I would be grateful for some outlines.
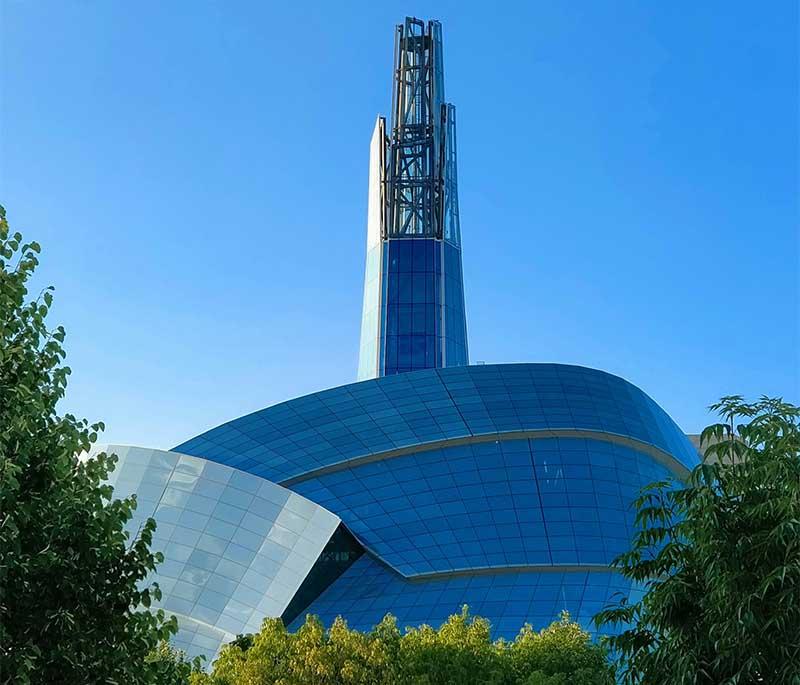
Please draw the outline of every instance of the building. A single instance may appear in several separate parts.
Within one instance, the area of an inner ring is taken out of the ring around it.
[[[138,492],[141,504],[134,527],[151,514],[158,522],[154,545],[166,555],[156,577],[163,590],[162,607],[180,617],[179,647],[210,656],[239,633],[256,631],[265,616],[280,616],[293,627],[310,611],[328,622],[340,614],[355,628],[369,629],[390,611],[402,625],[441,622],[465,604],[491,621],[495,636],[513,637],[526,621],[543,628],[565,609],[592,633],[591,617],[613,598],[637,591],[608,565],[628,547],[634,526],[631,504],[642,485],[671,476],[684,477],[698,462],[697,452],[682,431],[650,397],[627,381],[598,370],[557,364],[468,365],[456,180],[454,107],[444,102],[441,29],[438,23],[408,19],[397,28],[392,128],[379,118],[371,143],[367,259],[358,382],[297,398],[222,424],[166,452],[113,446],[122,459],[114,481],[118,495]]]

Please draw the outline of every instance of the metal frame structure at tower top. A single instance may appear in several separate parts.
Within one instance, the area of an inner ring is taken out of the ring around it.
[[[454,135],[454,106],[444,103],[444,85],[441,26],[438,21],[424,22],[415,18],[406,18],[404,23],[397,26],[395,36],[395,54],[391,130],[387,145],[385,176],[385,210],[383,238],[403,238],[424,237],[441,239],[450,237],[445,230],[447,208],[451,211],[458,205],[446,200],[447,189],[455,190],[455,178],[448,178],[448,172],[454,172],[455,141],[448,141],[448,135]]]
[[[359,379],[364,379],[427,368],[468,365],[467,333],[464,300],[458,203],[455,107],[445,102],[442,35],[440,22],[407,18],[395,30],[391,122],[379,115],[371,138],[367,226],[367,252],[359,361]]]

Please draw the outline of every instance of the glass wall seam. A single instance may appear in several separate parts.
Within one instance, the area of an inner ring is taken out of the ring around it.
[[[378,452],[333,463],[277,482],[281,486],[290,488],[300,483],[331,473],[347,470],[358,466],[448,447],[525,439],[532,440],[558,438],[585,438],[602,440],[614,444],[629,446],[646,453],[671,470],[676,477],[683,479],[689,475],[689,469],[682,464],[671,454],[649,443],[645,443],[624,435],[599,431],[567,429],[562,430],[544,429],[485,433],[415,444],[411,446]]]

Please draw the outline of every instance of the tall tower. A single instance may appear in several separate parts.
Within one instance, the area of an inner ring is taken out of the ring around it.
[[[378,117],[370,145],[367,251],[358,380],[421,369],[466,365],[468,360],[457,189],[455,107],[445,103],[441,30],[440,22],[408,18],[396,28],[391,130],[387,132],[385,117]]]

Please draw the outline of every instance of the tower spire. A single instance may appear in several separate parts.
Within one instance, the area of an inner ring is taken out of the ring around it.
[[[419,369],[464,365],[468,363],[457,190],[454,105],[445,103],[441,23],[408,18],[396,27],[391,128],[387,133],[385,119],[379,116],[373,134],[370,150],[367,250],[359,368],[359,380]]]

